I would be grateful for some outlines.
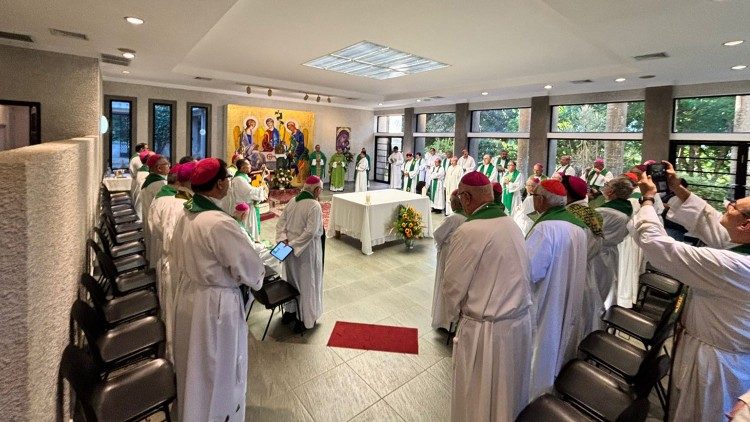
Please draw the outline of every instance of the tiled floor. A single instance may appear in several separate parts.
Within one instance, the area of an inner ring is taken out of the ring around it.
[[[297,336],[275,315],[265,341],[260,342],[270,311],[255,306],[249,318],[250,340],[250,355],[248,383],[247,420],[282,421],[448,421],[450,412],[451,350],[445,343],[445,335],[430,329],[430,310],[433,289],[436,251],[432,239],[419,240],[413,250],[407,251],[402,243],[392,243],[376,247],[372,256],[361,254],[359,241],[344,237],[340,239],[327,239],[324,279],[324,313],[315,328]],[[419,355],[413,355],[326,347],[327,342],[336,320],[413,327],[419,330]],[[276,218],[262,222],[262,238],[273,241]],[[433,225],[442,222],[442,216],[433,214]],[[320,200],[330,200],[331,192],[326,192]],[[375,189],[385,187],[373,183]]]

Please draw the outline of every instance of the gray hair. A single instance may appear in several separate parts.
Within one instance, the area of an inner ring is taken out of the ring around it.
[[[634,188],[630,178],[620,176],[613,179],[606,183],[606,187],[610,190],[612,199],[616,198],[619,199],[628,199],[632,193]]]
[[[536,188],[534,193],[543,197],[547,206],[551,207],[560,206],[565,206],[567,203],[567,197],[554,194],[548,191],[540,184]]]
[[[304,184],[302,188],[302,191],[313,193],[316,188],[321,188],[321,190],[323,185],[321,180],[318,183],[314,184]]]

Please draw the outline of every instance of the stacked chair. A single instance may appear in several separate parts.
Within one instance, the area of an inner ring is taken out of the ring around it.
[[[517,421],[574,421],[585,420],[608,421],[644,421],[648,414],[650,404],[648,398],[654,388],[662,407],[667,413],[667,394],[660,381],[668,375],[671,360],[664,344],[674,333],[675,326],[683,309],[688,289],[681,283],[649,267],[639,278],[639,293],[637,302],[632,309],[613,305],[601,316],[606,328],[592,332],[579,344],[580,359],[571,360],[563,367],[555,381],[555,388],[557,395],[545,394],[528,405],[518,417]]]
[[[155,275],[148,267],[142,233],[142,225],[134,211],[129,195],[125,193],[111,193],[102,185],[101,196],[102,211],[100,225],[94,229],[96,239],[88,239],[87,250],[91,252],[90,260],[96,263],[94,272],[82,274],[79,298],[72,306],[71,316],[76,342],[65,349],[60,368],[60,376],[68,380],[75,394],[75,406],[74,421],[132,421],[141,420],[159,411],[164,412],[167,420],[171,420],[169,406],[176,397],[175,373],[172,364],[163,358],[166,334],[164,324],[158,316],[159,307]]]

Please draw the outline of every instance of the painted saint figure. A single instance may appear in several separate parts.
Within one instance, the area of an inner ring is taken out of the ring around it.
[[[264,134],[262,142],[263,151],[269,152],[274,150],[280,142],[280,137],[278,129],[275,128],[273,119],[269,117],[265,121],[266,126],[267,128]]]

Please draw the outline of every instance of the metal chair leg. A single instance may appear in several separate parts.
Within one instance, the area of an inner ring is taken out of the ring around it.
[[[255,301],[253,300],[250,305],[246,314],[246,322],[248,321],[250,313],[251,313],[252,308]]]
[[[271,316],[270,316],[266,327],[261,341],[265,341],[264,340],[266,336],[275,311],[275,308],[273,308],[272,311]]]

